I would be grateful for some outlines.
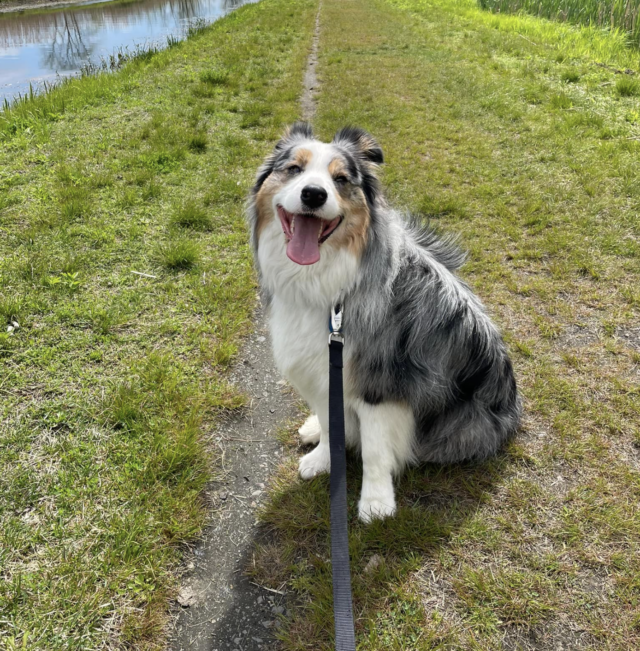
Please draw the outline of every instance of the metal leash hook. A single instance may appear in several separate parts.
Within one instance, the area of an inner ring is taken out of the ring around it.
[[[344,338],[341,331],[342,327],[342,320],[343,316],[342,311],[342,307],[340,304],[332,305],[331,312],[330,325],[329,346],[333,340],[338,341],[344,345]]]
[[[329,371],[329,433],[331,469],[330,474],[331,554],[332,568],[335,635],[335,651],[355,651],[355,636],[352,603],[347,512],[346,461],[343,382],[343,357],[344,337],[342,333],[342,322],[343,318],[342,305],[332,306],[330,322],[329,351],[330,364]]]

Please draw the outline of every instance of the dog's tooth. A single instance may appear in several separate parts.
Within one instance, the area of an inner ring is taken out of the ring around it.
[[[319,239],[322,235],[324,228],[324,224],[322,220],[320,220],[320,224],[318,237]]]
[[[290,229],[291,227],[291,233],[293,234],[295,230],[295,221],[296,217],[295,214],[292,218],[291,223]]]

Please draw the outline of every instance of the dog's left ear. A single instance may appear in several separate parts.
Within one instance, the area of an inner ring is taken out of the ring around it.
[[[383,164],[384,160],[382,149],[375,139],[367,132],[361,128],[348,126],[337,132],[333,139],[333,143],[346,146],[355,153],[368,162],[377,165]]]

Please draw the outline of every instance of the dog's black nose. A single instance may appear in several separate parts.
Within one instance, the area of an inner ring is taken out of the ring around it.
[[[308,185],[303,188],[301,192],[301,199],[303,204],[308,208],[315,209],[324,205],[327,199],[327,191],[321,187],[312,185]]]

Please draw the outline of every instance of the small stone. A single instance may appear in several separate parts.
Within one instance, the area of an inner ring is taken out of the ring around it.
[[[193,562],[189,562],[187,566],[188,571],[189,570],[193,570],[195,568],[195,564]]]
[[[267,629],[271,628],[273,625],[273,621],[269,620],[263,620],[261,623],[262,626]]]
[[[15,329],[18,329],[20,327],[18,322],[17,321],[13,321],[12,324]]]
[[[219,493],[219,496],[222,501],[225,501],[228,497],[228,493],[226,492],[223,492]]]
[[[264,391],[262,395],[263,395],[263,397],[267,398],[269,396],[268,392]]]
[[[284,613],[284,609],[285,610],[283,606],[274,606],[272,609],[272,613],[276,615],[280,615]]]
[[[257,490],[253,492],[252,492],[251,496],[254,497],[258,496],[262,494],[262,490]]]
[[[272,414],[275,413],[275,409],[271,408],[270,410],[269,408],[269,412]]]
[[[11,333],[12,332],[14,331],[14,327],[12,325],[8,325],[7,328],[7,332]]]
[[[189,607],[195,603],[196,599],[196,595],[191,587],[185,587],[180,590],[177,597],[177,601],[179,605],[185,608]]]
[[[257,599],[257,603],[260,604],[263,602],[263,597],[261,596],[260,595]]]
[[[266,339],[264,336],[259,336],[257,339],[257,341],[261,343],[267,340]]]
[[[379,567],[382,563],[384,559],[378,554],[374,554],[369,560],[363,571],[365,574],[369,574]]]

